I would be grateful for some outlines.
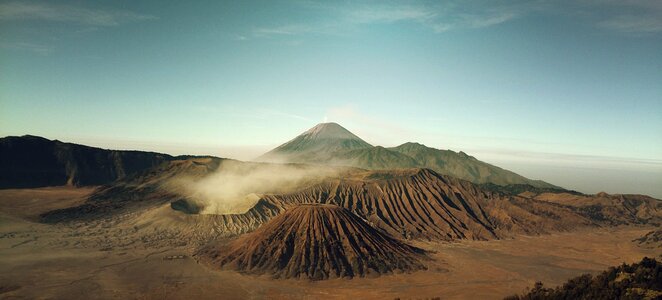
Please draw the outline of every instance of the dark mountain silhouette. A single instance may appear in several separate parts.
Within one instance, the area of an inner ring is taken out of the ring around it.
[[[540,188],[559,188],[548,183],[538,180],[531,180],[512,172],[481,161],[462,152],[435,149],[416,143],[406,143],[396,147],[386,148],[379,146],[374,147],[336,123],[321,123],[286,143],[257,158],[258,161],[277,162],[289,162],[336,165],[348,166],[371,169],[422,168],[429,168],[439,173],[481,184],[488,183],[499,185],[524,184]]]
[[[47,139],[40,137],[27,135],[19,137],[6,137],[0,139],[0,188],[25,188],[67,185],[80,186],[103,185],[148,169],[175,158],[169,155],[151,152],[109,150]]]
[[[396,272],[408,272],[427,268],[422,262],[425,258],[423,250],[403,243],[373,228],[363,220],[347,210],[335,205],[313,204],[304,204],[291,207],[252,233],[242,236],[228,245],[216,246],[203,250],[198,254],[202,259],[213,265],[252,274],[270,274],[277,278],[303,278],[318,280],[339,277],[359,277]]]

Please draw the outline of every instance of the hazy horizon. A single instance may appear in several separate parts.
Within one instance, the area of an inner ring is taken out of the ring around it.
[[[406,2],[338,2],[334,4],[299,1],[251,3],[216,2],[176,4],[124,1],[98,3],[29,1],[0,3],[0,136],[29,134],[105,148],[146,150],[175,154],[205,154],[246,160],[256,157],[323,121],[335,121],[371,144],[389,147],[416,141],[431,147],[461,151],[518,174],[584,192],[639,193],[662,198],[662,3],[658,1],[583,1],[493,1]]]

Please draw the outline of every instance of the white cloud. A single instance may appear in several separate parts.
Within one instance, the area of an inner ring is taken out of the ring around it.
[[[365,25],[400,23],[407,22],[421,26],[437,33],[461,29],[476,29],[494,26],[508,22],[518,18],[538,14],[560,14],[583,20],[601,29],[624,33],[662,33],[662,1],[656,0],[600,0],[554,1],[550,0],[528,1],[517,0],[501,1],[467,0],[469,1],[448,1],[435,3],[425,2],[410,2],[406,4],[389,2],[363,3],[352,2],[346,5],[327,5],[323,3],[308,4],[307,9],[313,13],[317,12],[320,16],[319,21],[304,23],[282,24],[257,28],[251,33],[256,37],[289,36],[311,34],[341,35],[355,32]]]
[[[309,7],[320,12],[327,18],[323,21],[262,27],[253,30],[252,34],[256,37],[287,36],[307,34],[325,34],[340,35],[355,31],[361,26],[376,24],[388,24],[400,22],[408,22],[422,26],[434,32],[439,33],[454,29],[469,28],[479,28],[497,25],[513,19],[520,15],[519,11],[524,8],[515,6],[495,6],[487,2],[483,5],[474,5],[471,10],[459,5],[449,2],[435,5],[417,4],[391,4],[393,3],[370,5],[353,4],[346,6],[329,6],[320,4]]]
[[[82,25],[99,26],[116,26],[125,23],[156,19],[156,17],[149,15],[138,14],[133,12],[121,10],[108,10],[90,9],[81,7],[66,5],[58,5],[42,3],[32,3],[10,2],[0,4],[0,20],[7,21],[36,20],[55,22],[73,23]]]
[[[300,24],[291,24],[289,25],[257,28],[253,30],[253,35],[257,37],[261,37],[275,35],[295,35],[314,32],[321,30],[317,27]]]
[[[491,26],[503,23],[515,18],[518,15],[514,12],[510,12],[506,11],[505,12],[501,12],[491,15],[473,16],[467,19],[467,24],[472,28],[479,28]]]
[[[47,45],[31,43],[21,42],[8,42],[2,41],[0,44],[0,48],[11,49],[16,50],[27,51],[46,56],[46,55],[50,55],[53,51],[53,47]]]
[[[266,110],[262,113],[268,118],[266,119],[271,119],[274,117],[282,117],[287,118],[294,119],[307,122],[313,122],[315,121],[311,119],[300,115],[289,113],[273,110]]]
[[[425,22],[437,16],[437,13],[432,9],[420,6],[387,6],[365,7],[358,9],[348,9],[342,13],[346,21],[354,23],[363,23],[367,24],[372,23],[390,23],[400,21],[406,21]]]
[[[603,28],[625,33],[651,33],[662,32],[662,14],[658,15],[645,16],[625,15],[617,16],[598,22],[596,26]]]
[[[4,23],[12,22],[35,21],[45,22],[44,26],[50,26],[54,23],[61,23],[74,26],[66,32],[76,35],[94,32],[103,27],[111,27],[129,23],[156,19],[156,16],[140,14],[124,10],[113,10],[93,9],[70,5],[64,5],[45,3],[9,2],[0,4],[0,26]],[[56,33],[41,34],[41,38],[35,38],[29,39],[25,37],[9,40],[0,41],[0,48],[12,50],[28,51],[40,55],[49,55],[54,52],[56,48],[53,44],[53,40],[57,40],[65,33],[61,30]]]
[[[474,29],[488,27],[507,22],[519,16],[519,14],[514,11],[502,11],[498,12],[493,12],[470,14],[464,14],[454,20],[444,21],[438,23],[428,24],[434,32],[439,33],[456,29],[467,28]]]
[[[595,26],[602,29],[627,34],[632,34],[636,35],[643,34],[650,34],[662,32],[662,1],[656,0],[629,0],[625,1],[621,0],[583,0],[572,6],[581,16],[588,17]]]

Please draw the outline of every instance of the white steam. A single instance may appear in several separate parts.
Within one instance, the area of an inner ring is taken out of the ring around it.
[[[205,214],[233,214],[244,213],[256,204],[263,194],[291,192],[318,182],[322,179],[336,174],[333,168],[290,164],[284,165],[276,164],[251,163],[232,161],[223,161],[215,172],[202,178],[189,177],[173,179],[169,186],[190,200],[203,207],[200,213]]]

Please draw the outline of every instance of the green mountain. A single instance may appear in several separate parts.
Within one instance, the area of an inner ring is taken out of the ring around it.
[[[396,147],[388,148],[371,145],[341,126],[335,123],[321,123],[289,141],[257,158],[258,161],[273,162],[287,162],[350,166],[368,169],[429,168],[439,173],[481,184],[489,183],[499,185],[524,184],[542,188],[557,188],[553,185],[539,180],[531,180],[515,173],[481,161],[463,152],[431,148],[421,144],[409,142]]]
[[[522,184],[527,184],[536,187],[553,187],[555,186],[539,180],[531,180],[513,172],[481,161],[461,151],[459,153],[449,150],[442,150],[428,147],[418,143],[409,142],[396,147],[389,148],[389,150],[408,156],[417,161],[420,167],[429,168],[443,174],[481,184],[486,183],[490,183],[499,185]]]
[[[383,169],[406,168],[410,168],[419,166],[419,162],[408,156],[388,149],[381,146],[377,146],[369,148],[352,150],[335,154],[335,164],[340,165],[354,166],[369,169]]]

